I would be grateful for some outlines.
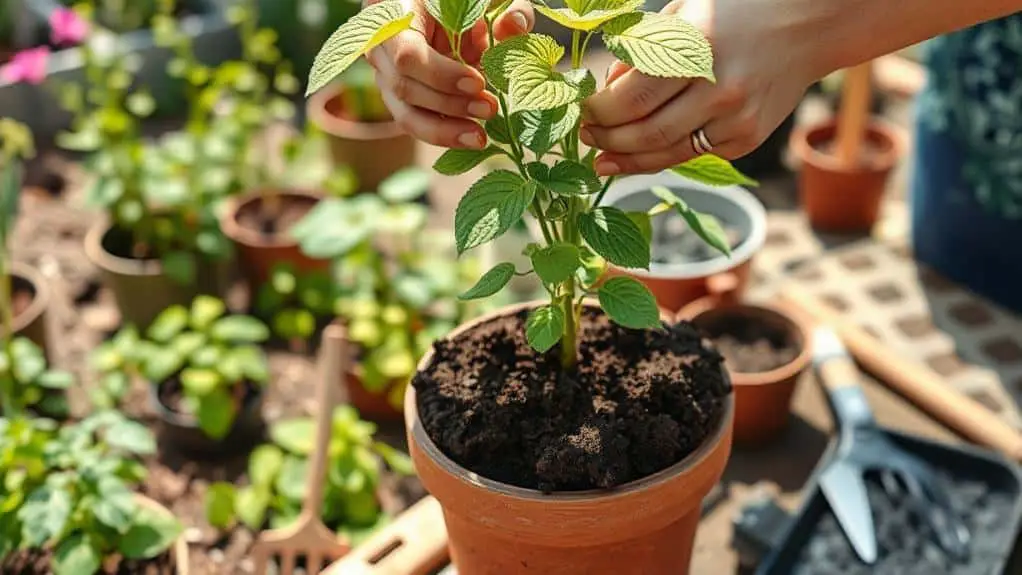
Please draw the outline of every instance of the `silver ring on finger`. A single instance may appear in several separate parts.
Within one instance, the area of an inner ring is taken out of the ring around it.
[[[693,150],[700,155],[708,154],[713,150],[714,146],[707,137],[703,128],[699,128],[699,129],[691,133],[690,137]]]

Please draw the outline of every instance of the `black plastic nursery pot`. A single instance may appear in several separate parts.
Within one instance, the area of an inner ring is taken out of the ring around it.
[[[157,439],[162,451],[173,451],[189,457],[200,459],[211,459],[234,456],[248,451],[262,440],[265,428],[262,410],[265,394],[263,388],[257,385],[249,385],[232,427],[223,438],[215,439],[208,436],[201,430],[195,417],[173,409],[167,404],[167,397],[180,385],[175,379],[161,384],[149,385],[149,397],[152,410],[156,413],[159,423],[156,432]]]
[[[962,513],[972,533],[971,556],[969,562],[941,566],[940,561],[948,561],[921,522],[912,520],[903,509],[891,505],[889,516],[878,515],[876,506],[872,504],[879,548],[878,561],[871,567],[859,561],[851,545],[839,528],[814,476],[810,481],[806,499],[780,539],[781,543],[760,563],[755,575],[823,575],[838,574],[902,575],[906,573],[1011,575],[1008,564],[1022,528],[1022,473],[1018,466],[989,451],[972,446],[953,446],[887,430],[890,439],[899,446],[926,461],[942,475],[946,474],[954,488],[950,494],[956,510]],[[834,441],[821,461],[828,462],[833,456],[837,445]],[[905,524],[901,525],[889,518],[895,516]],[[909,553],[915,545],[920,553]]]

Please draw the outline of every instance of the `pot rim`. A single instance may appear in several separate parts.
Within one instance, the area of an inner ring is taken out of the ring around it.
[[[457,481],[510,498],[532,502],[580,503],[596,499],[605,500],[625,497],[668,482],[686,470],[694,468],[709,458],[722,438],[730,431],[734,416],[734,393],[733,388],[724,399],[724,409],[715,427],[695,451],[676,463],[655,473],[609,489],[597,489],[547,493],[540,490],[515,486],[484,477],[461,466],[442,452],[427,434],[418,415],[415,386],[410,384],[406,391],[404,409],[406,426],[422,451],[439,467]],[[549,302],[536,300],[510,305],[463,324],[445,337],[449,339],[463,334],[486,322]],[[433,359],[432,348],[419,362],[417,371],[424,371]],[[599,307],[593,300],[587,298],[584,304],[590,307]],[[663,320],[669,323],[671,319],[668,314],[662,311]],[[729,373],[722,367],[724,377],[728,379]]]
[[[238,214],[243,207],[261,200],[263,191],[267,188],[258,188],[230,198],[226,202],[219,219],[222,233],[235,242],[258,248],[274,248],[297,247],[298,241],[290,238],[287,234],[279,233],[270,238],[266,237],[243,226],[238,221]],[[285,197],[311,199],[317,202],[325,198],[324,194],[316,191],[293,188],[285,188],[276,191],[278,197]]]
[[[811,329],[809,320],[800,312],[783,302],[771,303],[755,303],[729,301],[712,295],[698,299],[682,308],[677,315],[677,321],[693,321],[703,314],[716,311],[736,313],[751,311],[772,315],[782,320],[788,327],[790,332],[800,335],[802,340],[801,350],[797,356],[787,363],[766,372],[740,372],[727,368],[734,386],[752,386],[776,384],[792,378],[805,369],[812,357]]]
[[[49,305],[51,298],[50,289],[43,275],[31,266],[20,262],[11,262],[10,275],[18,278],[31,285],[34,291],[32,299],[29,305],[24,311],[13,318],[12,330],[15,334],[23,330],[43,315]]]
[[[177,575],[189,575],[190,571],[189,563],[190,553],[189,547],[183,532],[175,539],[167,552],[172,558],[174,570]],[[168,516],[176,515],[168,508],[154,499],[136,492],[133,495],[136,501],[141,505],[159,510],[168,514]]]
[[[879,139],[888,144],[884,149],[878,151],[876,164],[865,168],[863,166],[851,167],[845,166],[832,155],[820,151],[812,146],[810,142],[812,135],[837,129],[837,118],[831,118],[804,126],[797,126],[790,136],[789,144],[798,160],[827,171],[844,174],[851,174],[867,172],[882,173],[892,170],[905,153],[906,145],[906,138],[904,130],[882,118],[870,117],[866,126],[867,138]]]
[[[157,259],[140,260],[125,258],[112,254],[103,247],[103,238],[113,229],[113,225],[110,221],[101,220],[92,226],[87,233],[84,240],[84,250],[89,260],[96,266],[119,275],[143,277],[155,277],[163,274],[162,263]]]
[[[653,185],[665,185],[669,187],[689,188],[715,197],[721,201],[731,203],[749,215],[751,222],[751,229],[749,233],[732,253],[730,258],[720,255],[704,261],[679,264],[659,264],[651,262],[649,270],[634,268],[617,268],[638,277],[653,279],[699,279],[731,271],[746,263],[761,249],[765,242],[767,229],[767,214],[763,203],[754,195],[742,186],[712,186],[678,175],[668,170],[657,174],[629,176],[616,182],[609,188],[603,205],[613,205],[625,198],[641,194],[652,194],[649,190]]]
[[[343,93],[345,87],[339,82],[334,82],[315,93],[310,97],[306,105],[307,117],[322,130],[332,136],[352,140],[384,140],[407,136],[407,134],[397,121],[371,122],[362,122],[347,120],[330,113],[326,107],[329,102]]]
[[[195,416],[174,411],[162,402],[159,396],[158,389],[162,386],[168,384],[170,379],[159,383],[148,382],[147,393],[149,397],[149,401],[158,418],[177,426],[193,429],[198,429],[198,422]],[[265,393],[265,386],[249,382],[255,391],[251,398],[243,405],[236,415],[234,424],[236,424],[241,414],[247,411],[256,410],[260,404]]]

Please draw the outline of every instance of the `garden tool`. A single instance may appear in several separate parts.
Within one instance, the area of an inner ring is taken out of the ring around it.
[[[841,106],[839,113],[836,139],[837,145],[836,154],[839,161],[848,168],[856,167],[860,163],[863,140],[869,120],[870,108],[872,63],[867,62],[844,71]]]
[[[336,561],[351,549],[331,530],[320,521],[320,507],[322,500],[333,414],[332,388],[336,382],[341,381],[344,370],[346,334],[343,327],[337,324],[331,324],[324,330],[319,363],[320,371],[317,385],[316,440],[312,459],[306,480],[306,490],[301,513],[294,523],[286,527],[262,532],[253,550],[257,574],[266,575],[270,557],[279,557],[281,575],[294,575],[297,557],[305,557],[306,573],[320,573],[324,561]]]
[[[853,548],[863,562],[873,565],[878,557],[878,544],[864,476],[868,472],[879,472],[882,486],[892,498],[906,498],[920,518],[930,526],[940,547],[955,558],[964,559],[968,555],[970,534],[966,526],[953,510],[949,498],[937,481],[936,472],[926,461],[893,442],[886,431],[876,423],[862,388],[858,384],[859,372],[836,333],[828,327],[818,327],[814,333],[814,365],[821,383],[826,391],[838,434],[837,445],[833,456],[821,469],[818,476],[818,485]]]

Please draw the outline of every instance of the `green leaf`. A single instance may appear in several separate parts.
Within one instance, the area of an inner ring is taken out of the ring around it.
[[[643,0],[591,0],[586,2],[566,2],[567,7],[559,8],[554,8],[541,4],[536,4],[535,8],[550,19],[568,28],[588,32],[593,31],[601,25],[617,17],[635,11],[644,5]]]
[[[529,34],[509,38],[487,49],[483,54],[480,62],[486,78],[491,81],[498,90],[505,92],[510,91],[510,80],[516,73],[516,68],[525,63],[539,63],[551,71],[564,55],[564,49],[553,38],[539,34]]]
[[[149,350],[145,359],[143,371],[146,379],[152,383],[156,384],[164,382],[176,373],[184,366],[185,358],[176,352],[171,348],[154,348]]]
[[[374,441],[371,448],[382,458],[387,465],[394,473],[410,476],[415,474],[413,463],[409,456],[386,443],[378,441]]]
[[[539,180],[540,184],[554,193],[563,196],[571,196],[595,194],[601,190],[601,183],[595,171],[577,162],[569,160],[562,160],[554,165],[544,179]]]
[[[741,173],[728,161],[717,156],[706,154],[690,160],[672,168],[671,171],[682,176],[708,185],[719,186],[741,185],[754,187],[760,184],[756,181]]]
[[[624,327],[633,329],[654,328],[661,326],[660,313],[655,298],[641,282],[629,277],[616,277],[608,280],[601,286],[598,293],[600,304],[603,309],[614,322]]]
[[[552,306],[542,306],[534,310],[528,317],[526,328],[526,336],[531,347],[540,353],[544,353],[553,347],[562,338],[565,320],[564,313],[560,307]]]
[[[591,211],[580,215],[578,224],[580,233],[592,249],[611,263],[627,268],[648,269],[650,261],[650,245],[645,239],[642,231],[622,210],[612,207],[598,207]]]
[[[55,548],[52,567],[54,575],[82,575],[98,573],[101,565],[101,556],[88,537],[83,533],[79,532],[71,535]]]
[[[276,479],[274,486],[277,492],[288,499],[299,502],[303,499],[306,489],[306,477],[309,463],[307,459],[302,459],[292,456],[288,456],[285,460],[281,470]]]
[[[491,145],[482,150],[464,149],[450,149],[443,153],[433,165],[433,169],[439,173],[450,176],[462,174],[467,172],[479,165],[483,161],[495,155],[504,153],[499,147]]]
[[[156,442],[152,432],[145,426],[133,420],[122,418],[108,427],[104,433],[104,439],[110,447],[130,453],[141,455],[148,455],[156,453]]]
[[[217,529],[227,529],[233,524],[235,512],[235,489],[232,484],[224,482],[217,482],[210,485],[207,492],[205,502],[205,513],[208,523]]]
[[[334,198],[322,200],[300,221],[291,228],[290,235],[300,243],[303,253],[311,258],[324,259],[336,258],[347,254],[369,237],[374,228],[373,216],[381,211],[384,206],[382,199],[372,194],[359,195],[359,200]]]
[[[275,422],[270,426],[269,433],[273,442],[285,450],[298,455],[308,456],[312,452],[315,433],[315,425],[311,418],[296,418]]]
[[[394,204],[414,201],[426,195],[430,187],[430,176],[427,171],[415,166],[403,168],[392,174],[379,184],[378,194],[385,200]]]
[[[226,306],[222,301],[214,297],[206,295],[199,295],[194,299],[191,307],[190,320],[191,327],[198,331],[205,331],[214,321],[222,316],[226,311]]]
[[[73,503],[69,491],[62,488],[55,488],[48,485],[43,485],[33,491],[17,513],[17,517],[22,523],[22,537],[25,544],[34,547],[39,547],[62,534],[70,517]]]
[[[225,437],[233,425],[237,408],[234,400],[223,388],[219,388],[198,399],[195,415],[200,429],[209,437],[213,439],[221,439]]]
[[[603,28],[604,41],[608,49],[622,61],[649,76],[677,78],[704,78],[714,82],[713,57],[710,43],[698,29],[677,15],[654,13],[631,13],[619,17],[607,23]]]
[[[235,512],[242,523],[254,531],[260,531],[265,522],[266,514],[272,496],[268,487],[260,488],[253,486],[247,486],[237,490],[235,501]]]
[[[547,153],[562,140],[571,133],[581,117],[581,106],[577,103],[572,103],[567,105],[547,110],[535,110],[525,111],[513,116],[512,121],[519,139],[524,146],[541,156]]]
[[[312,313],[305,309],[285,309],[277,313],[273,318],[273,330],[279,336],[287,340],[300,339],[306,339],[314,333],[316,325],[316,321]]]
[[[652,241],[652,223],[650,214],[646,212],[626,212],[626,214],[640,230],[646,242],[649,243]]]
[[[515,274],[515,267],[513,263],[504,262],[497,265],[485,273],[472,288],[457,297],[462,300],[469,300],[485,298],[495,294],[505,287]]]
[[[189,320],[189,315],[188,311],[184,306],[174,305],[162,311],[148,328],[147,333],[148,338],[158,343],[167,343],[179,334],[187,327]]]
[[[207,395],[217,388],[222,380],[219,373],[212,369],[206,369],[188,368],[181,372],[181,383],[186,393],[195,396],[203,396]]]
[[[489,4],[489,0],[426,0],[425,4],[428,11],[447,31],[454,35],[459,36],[470,29],[477,22],[482,18]]]
[[[74,383],[74,377],[70,372],[55,370],[45,372],[35,379],[36,384],[43,388],[55,390],[64,390],[70,388]]]
[[[23,385],[30,385],[46,371],[46,361],[41,349],[29,340],[24,338],[16,338],[11,344],[10,354],[13,361],[13,374],[17,382]]]
[[[347,69],[353,62],[373,48],[409,27],[414,16],[413,11],[406,12],[399,0],[383,0],[385,1],[366,7],[350,18],[331,35],[314,59],[306,92],[306,96],[318,91]]]
[[[535,183],[525,181],[518,175],[507,170],[497,170],[487,174],[470,187],[457,206],[455,217],[455,235],[459,255],[470,249],[492,240],[503,234],[520,219],[535,196],[536,188]]]
[[[183,527],[177,519],[165,508],[155,507],[148,505],[138,505],[132,526],[124,536],[118,541],[118,551],[129,559],[147,559],[156,557],[166,552],[181,534]]]
[[[571,277],[580,264],[580,254],[577,246],[564,243],[558,243],[533,252],[531,258],[534,270],[543,282],[547,284],[558,284],[565,281]]]
[[[284,456],[283,452],[277,447],[271,444],[264,444],[255,448],[249,457],[248,468],[249,479],[252,484],[258,486],[271,486],[274,478],[281,468],[283,462]]]
[[[174,251],[163,255],[161,259],[161,263],[164,274],[169,278],[178,283],[186,285],[193,284],[196,280],[197,269],[196,258],[194,254],[182,251]]]
[[[182,357],[189,357],[195,354],[207,344],[207,338],[204,333],[196,332],[184,332],[174,338],[170,345],[173,350]]]
[[[240,343],[260,343],[266,341],[269,337],[269,330],[265,324],[253,317],[237,315],[221,318],[214,323],[210,331],[211,336],[215,339],[223,342]]]
[[[582,285],[586,288],[590,288],[600,281],[606,271],[607,265],[605,260],[586,246],[581,251],[582,268],[579,274]]]
[[[103,476],[98,483],[99,498],[91,510],[100,522],[112,528],[119,533],[125,533],[131,525],[131,520],[136,510],[135,497],[121,479],[111,476]]]
[[[690,228],[694,232],[705,242],[725,255],[731,257],[731,248],[724,230],[719,221],[714,216],[694,211],[680,198],[667,188],[662,186],[655,186],[650,190],[668,205],[673,207],[683,217]]]
[[[505,118],[501,117],[496,117],[488,120],[484,124],[487,135],[490,140],[502,144],[510,144],[511,138]]]
[[[508,105],[510,113],[514,114],[525,111],[536,111],[551,110],[584,100],[595,92],[596,84],[595,78],[589,70],[577,69],[563,73],[557,72],[543,62],[535,61],[525,61],[514,71],[508,94]]]

